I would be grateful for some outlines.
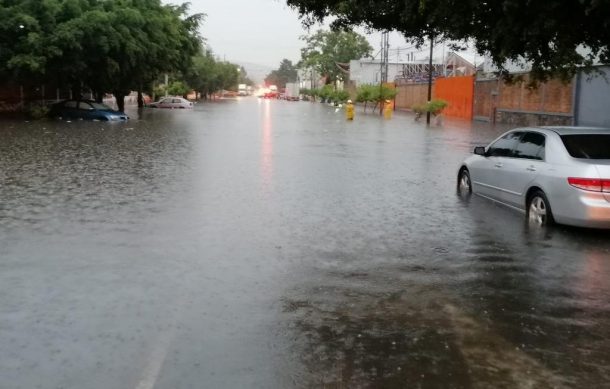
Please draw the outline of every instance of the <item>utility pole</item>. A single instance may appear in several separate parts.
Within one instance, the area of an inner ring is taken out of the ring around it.
[[[433,52],[434,38],[434,34],[430,34],[430,51],[429,64],[428,85],[428,104],[431,100],[432,94],[432,77],[433,73],[432,62]],[[427,125],[430,125],[431,114],[429,110],[427,110],[426,121]]]
[[[382,96],[383,86],[384,83],[387,83],[388,79],[389,53],[389,31],[382,32],[381,49],[380,72],[380,107],[380,116],[383,112]]]
[[[311,89],[313,90],[315,88],[314,81],[314,70],[312,66],[311,71],[311,80],[310,78],[311,84]]]

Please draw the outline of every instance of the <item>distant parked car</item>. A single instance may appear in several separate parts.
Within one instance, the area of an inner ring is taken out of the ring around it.
[[[64,100],[51,106],[49,114],[52,117],[67,119],[82,119],[89,120],[112,121],[124,121],[130,118],[123,112],[115,110],[104,104],[89,100]]]
[[[278,98],[279,94],[277,92],[273,91],[268,91],[270,92],[266,92],[263,94],[263,98],[270,99],[274,99]]]
[[[193,108],[193,103],[183,98],[179,97],[167,97],[163,98],[157,102],[152,103],[147,106],[154,108],[161,108],[180,109]]]
[[[475,193],[524,212],[530,223],[543,226],[554,222],[585,227],[610,228],[610,129],[602,129],[575,127],[537,127],[514,129],[504,134],[486,147],[475,147],[474,154],[463,162],[458,173],[458,192],[462,194]]]

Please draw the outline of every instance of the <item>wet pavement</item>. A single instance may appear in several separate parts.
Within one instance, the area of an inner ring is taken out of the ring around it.
[[[129,123],[2,121],[0,129],[0,388],[418,388],[537,388],[610,387],[610,241],[608,232],[559,227],[543,231],[528,229],[523,215],[480,198],[462,199],[455,192],[457,166],[475,145],[485,144],[504,130],[474,123],[446,121],[443,127],[428,128],[402,113],[389,122],[360,111],[353,123],[344,121],[342,112],[318,103],[271,101],[252,98],[197,105],[193,111],[132,111]]]

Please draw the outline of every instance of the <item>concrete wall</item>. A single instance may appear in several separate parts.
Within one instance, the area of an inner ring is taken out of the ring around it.
[[[565,83],[558,80],[551,80],[534,87],[530,87],[528,75],[524,75],[522,80],[510,84],[496,80],[479,80],[475,81],[474,102],[474,118],[478,120],[484,120],[517,125],[571,125],[573,121],[574,82]]]
[[[495,115],[496,102],[499,89],[499,80],[496,79],[475,80],[473,108],[473,118],[476,120],[487,121],[491,121]]]
[[[426,103],[428,99],[427,97],[428,91],[428,84],[426,83],[424,84],[410,84],[398,85],[396,86],[397,94],[395,100],[395,107],[399,109],[411,109],[412,106]],[[433,86],[432,94],[434,97],[434,84]]]
[[[20,85],[13,83],[0,84],[0,112],[13,112],[20,111],[32,104],[47,104],[70,97],[70,92],[67,88],[62,89],[50,83],[43,85]]]
[[[605,66],[597,69],[603,73],[599,74],[592,73],[591,75],[581,74],[577,75],[577,89],[575,113],[575,124],[582,126],[591,126],[610,127],[610,66]]]
[[[16,111],[20,108],[23,103],[23,88],[19,85],[10,83],[0,86],[0,112],[7,112]]]

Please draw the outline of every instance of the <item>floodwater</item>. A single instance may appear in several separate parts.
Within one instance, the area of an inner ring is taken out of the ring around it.
[[[610,240],[607,232],[558,227],[542,232],[528,229],[523,215],[480,198],[462,199],[454,192],[458,164],[475,146],[493,140],[504,129],[453,121],[428,129],[404,113],[387,122],[358,108],[355,122],[345,122],[342,111],[317,103],[246,99],[197,105],[189,111],[132,111],[129,123],[38,121],[1,121],[0,132],[0,388],[137,388],[535,388],[610,387]]]

